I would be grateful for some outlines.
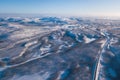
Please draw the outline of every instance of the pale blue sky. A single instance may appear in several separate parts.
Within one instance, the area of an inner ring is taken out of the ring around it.
[[[88,16],[120,16],[120,0],[0,0],[0,13],[21,13],[25,14],[23,13],[30,14],[48,14],[65,15],[72,15],[77,16],[81,15]]]

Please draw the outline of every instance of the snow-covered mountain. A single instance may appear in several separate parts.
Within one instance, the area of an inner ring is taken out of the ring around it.
[[[100,19],[72,17],[43,17],[31,18],[13,17],[15,18],[10,17],[6,17],[4,18],[0,18],[0,80],[119,80],[120,78],[120,44],[120,20]]]

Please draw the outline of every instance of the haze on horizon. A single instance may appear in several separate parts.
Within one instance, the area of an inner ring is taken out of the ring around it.
[[[76,16],[107,16],[116,17],[120,17],[120,4],[119,6],[120,0],[0,0],[0,14],[5,14],[3,13],[7,14],[11,13],[16,14],[47,14],[60,15],[64,15],[71,16],[69,15]]]

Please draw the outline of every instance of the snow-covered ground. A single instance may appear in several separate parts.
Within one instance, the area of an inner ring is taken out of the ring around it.
[[[120,20],[104,19],[85,18],[71,17],[51,17],[29,18],[19,18],[21,17],[13,18],[7,17],[5,18],[0,18],[0,80],[119,80],[120,78],[120,44]]]

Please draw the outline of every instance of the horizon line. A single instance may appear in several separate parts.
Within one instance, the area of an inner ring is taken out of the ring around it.
[[[13,17],[26,17],[24,16],[29,17],[33,17],[37,16],[35,17],[40,16],[54,16],[59,17],[57,16],[70,17],[92,17],[105,18],[120,18],[120,16],[115,16],[111,15],[113,16],[107,15],[84,15],[78,14],[80,15],[68,14],[62,14],[48,13],[0,13],[0,17],[10,17],[8,16]]]

